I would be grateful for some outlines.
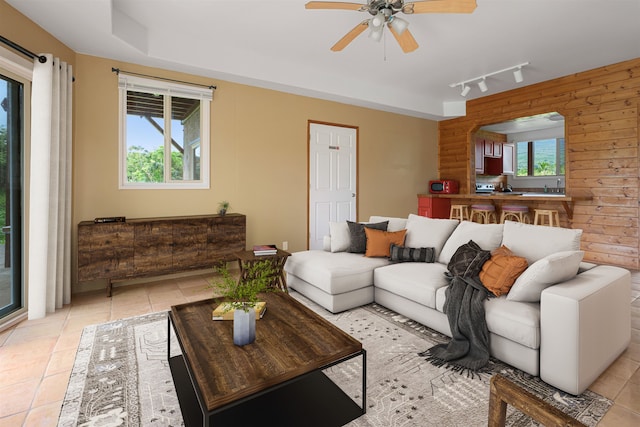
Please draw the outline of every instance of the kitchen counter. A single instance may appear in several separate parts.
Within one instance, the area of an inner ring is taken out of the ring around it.
[[[534,202],[538,202],[542,201],[549,202],[560,202],[570,220],[573,216],[573,208],[575,202],[592,200],[592,196],[583,196],[560,193],[516,192],[493,192],[491,193],[443,194],[418,194],[418,197],[447,198],[448,199],[462,199],[485,200],[490,201],[495,204],[501,204],[505,201],[516,201],[520,203],[529,201]]]

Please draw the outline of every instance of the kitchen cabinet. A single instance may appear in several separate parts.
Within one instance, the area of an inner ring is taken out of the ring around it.
[[[484,139],[480,138],[476,138],[475,143],[475,170],[476,174],[484,174]]]
[[[451,200],[447,198],[443,198],[418,195],[418,215],[433,218],[448,219],[450,215]]]
[[[515,149],[514,144],[503,144],[502,149],[502,174],[509,175],[515,175]]]
[[[488,157],[484,157],[484,175],[498,176],[503,173],[503,169],[502,158]]]
[[[80,222],[78,226],[78,282],[107,279],[107,294],[111,295],[111,281],[161,275],[192,270],[212,268],[219,262],[236,260],[235,253],[246,249],[246,216],[241,214],[228,214],[223,216],[213,215],[140,219],[132,219],[125,222],[97,223],[90,221]]]
[[[503,154],[502,151],[503,145],[502,143],[487,139],[484,139],[484,157],[497,158],[501,158]]]

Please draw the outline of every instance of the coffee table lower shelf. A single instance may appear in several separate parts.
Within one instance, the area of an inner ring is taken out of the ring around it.
[[[301,426],[318,427],[342,426],[364,414],[366,409],[359,406],[320,370],[315,371],[260,395],[213,414],[204,414],[200,406],[182,354],[168,358],[185,426],[260,426],[297,427]],[[366,357],[364,350],[361,357]]]

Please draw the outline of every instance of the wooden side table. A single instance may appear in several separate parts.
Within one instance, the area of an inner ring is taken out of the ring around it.
[[[291,255],[290,253],[280,249],[278,249],[276,255],[266,255],[256,256],[252,250],[247,250],[235,253],[238,260],[240,271],[240,282],[247,281],[249,272],[248,269],[252,264],[263,261],[269,261],[271,264],[274,271],[271,286],[276,287],[288,294],[288,290],[283,268],[287,258]]]

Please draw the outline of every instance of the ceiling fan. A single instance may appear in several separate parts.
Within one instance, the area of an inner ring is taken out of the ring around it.
[[[360,12],[367,12],[373,16],[363,21],[351,30],[332,47],[331,51],[341,51],[359,35],[367,29],[371,29],[370,37],[378,42],[382,37],[385,22],[405,54],[418,49],[418,44],[408,29],[409,22],[396,16],[399,11],[405,14],[424,13],[472,13],[476,7],[476,0],[432,0],[412,2],[406,2],[402,0],[367,0],[367,4],[326,1],[310,1],[305,5],[305,9],[329,9],[352,10]]]

